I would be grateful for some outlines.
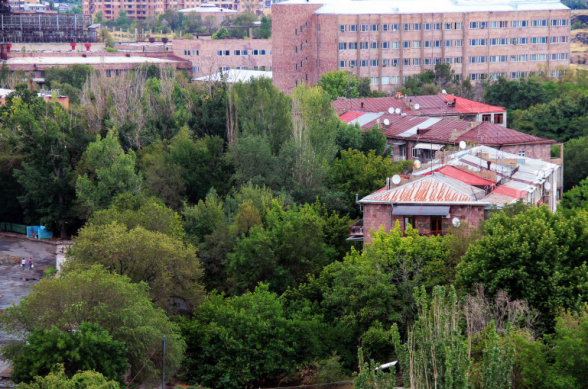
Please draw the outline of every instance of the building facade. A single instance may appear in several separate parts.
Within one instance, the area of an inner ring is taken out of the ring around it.
[[[323,73],[339,70],[348,70],[360,77],[370,77],[373,89],[389,92],[402,85],[406,78],[434,68],[436,63],[449,63],[459,79],[479,80],[502,77],[514,79],[527,76],[532,72],[547,71],[553,76],[569,65],[570,47],[570,10],[558,0],[369,0],[291,0],[275,4],[272,8],[274,51],[274,83],[282,90],[288,92],[299,83],[315,84]]]
[[[223,71],[227,71],[231,69],[240,70],[249,70],[272,71],[272,39],[234,39],[212,40],[210,36],[200,37],[197,36],[195,39],[173,40],[173,51],[175,55],[192,62],[192,73],[194,77],[204,76]]]

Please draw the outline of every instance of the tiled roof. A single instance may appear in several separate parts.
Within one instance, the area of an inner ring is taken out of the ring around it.
[[[406,131],[425,122],[430,119],[427,117],[405,116],[401,116],[394,114],[390,114],[386,113],[378,118],[380,122],[381,128],[388,138],[394,137],[398,136]],[[369,129],[373,127],[373,125],[377,123],[377,120],[375,120],[370,122],[363,126],[364,129]],[[388,119],[390,123],[387,127],[384,123],[384,119]]]
[[[425,129],[430,130],[423,134],[412,135],[409,139],[424,141],[450,143],[455,142],[457,138],[452,139],[452,134],[455,132],[462,132],[468,129],[468,126],[472,127],[477,125],[477,123],[453,119],[443,119]]]
[[[348,111],[339,116],[339,119],[344,122],[347,123],[365,114],[365,112],[349,111]]]
[[[550,143],[556,143],[556,141],[548,139],[541,138],[497,125],[492,123],[484,122],[475,128],[459,137],[456,142],[463,141],[491,146],[498,146],[508,144],[527,144]]]
[[[437,172],[454,179],[469,185],[476,186],[490,186],[494,184],[492,181],[479,177],[475,175],[456,168],[452,166],[445,166],[435,172]]]
[[[448,94],[441,94],[440,97],[446,102],[453,102],[455,98],[456,106],[453,108],[457,111],[464,114],[485,113],[493,113],[506,112],[504,108],[481,103],[460,97]]]
[[[394,97],[383,97],[381,98],[369,98],[347,99],[341,99],[333,101],[333,105],[336,111],[340,114],[347,111],[376,112],[387,112],[390,107],[394,108],[409,109],[404,103],[404,99],[398,99]]]

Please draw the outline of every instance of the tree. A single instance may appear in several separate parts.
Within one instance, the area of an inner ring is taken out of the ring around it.
[[[14,171],[14,176],[22,189],[19,201],[23,209],[26,223],[41,224],[60,232],[62,237],[67,237],[68,231],[78,223],[78,218],[73,206],[75,192],[72,182],[74,178],[73,168],[78,162],[89,139],[88,135],[72,114],[64,110],[59,104],[47,103],[42,99],[35,96],[25,88],[19,88],[16,93],[9,96],[5,105],[0,108],[0,146],[7,151],[7,160],[9,164],[16,159],[22,158],[22,169]]]
[[[271,38],[272,22],[271,16],[268,16],[270,17],[264,15],[261,19],[261,23],[260,27],[257,32],[259,38],[263,39],[267,39]]]
[[[131,282],[137,283],[144,282],[149,285],[149,293],[154,303],[172,314],[182,308],[191,311],[203,297],[204,291],[200,281],[202,274],[200,263],[192,246],[186,245],[179,239],[157,232],[149,231],[140,226],[129,228],[116,222],[106,225],[95,225],[90,223],[81,229],[74,246],[66,253],[73,269],[85,269],[97,264],[102,265],[105,269],[130,278]]]
[[[503,290],[515,299],[527,300],[530,306],[540,312],[543,323],[542,330],[552,331],[560,309],[578,310],[586,301],[586,282],[588,278],[586,271],[586,262],[588,252],[584,243],[588,236],[588,213],[582,212],[567,218],[559,213],[553,214],[546,206],[530,209],[511,218],[502,212],[484,223],[484,234],[467,252],[458,268],[457,284],[466,289],[470,289],[476,284],[484,284],[492,296],[499,290]]]
[[[192,319],[181,321],[182,334],[188,345],[184,367],[183,378],[192,383],[197,383],[213,388],[239,388],[261,382],[276,382],[292,373],[295,367],[318,356],[324,356],[327,351],[324,345],[329,337],[329,333],[318,317],[310,313],[308,309],[293,312],[286,309],[284,302],[278,295],[270,292],[267,285],[261,284],[252,292],[248,292],[240,296],[226,298],[221,295],[214,294],[199,308]]]
[[[362,140],[361,150],[365,153],[369,153],[372,149],[376,155],[383,155],[387,147],[387,138],[384,132],[381,131],[378,125],[374,125],[373,129],[366,130],[363,135]]]
[[[489,104],[504,107],[510,110],[525,110],[535,105],[547,102],[546,95],[541,83],[534,78],[515,80],[507,80],[501,77],[497,81],[492,83],[485,89],[484,96],[484,101]]]
[[[576,139],[571,139],[564,144],[564,163],[565,167],[564,172],[564,188],[568,190],[580,184],[581,181],[588,177],[588,167],[585,161],[588,160],[588,136],[584,136]]]
[[[86,371],[77,373],[70,378],[67,377],[62,366],[61,365],[59,371],[53,372],[44,377],[36,376],[33,383],[20,383],[18,388],[27,389],[120,389],[120,385],[115,381],[109,381],[100,373],[92,371]]]
[[[332,100],[335,100],[340,97],[349,98],[359,98],[359,93],[358,89],[359,85],[359,79],[353,74],[343,70],[324,73],[319,80],[318,85],[323,88],[324,91],[329,94]]]
[[[576,211],[582,209],[588,212],[588,177],[581,181],[579,185],[575,186],[564,193],[560,206],[565,209],[572,210]]]
[[[50,373],[56,364],[62,364],[64,373],[69,378],[74,377],[77,372],[91,370],[103,375],[105,379],[124,383],[124,375],[129,367],[126,357],[127,351],[124,343],[113,340],[109,334],[98,325],[84,322],[74,331],[68,332],[62,331],[55,327],[50,330],[36,328],[27,338],[24,344],[12,345],[2,354],[12,361],[13,370],[11,380],[17,383],[25,382],[30,383],[38,376],[44,376]]]
[[[134,284],[126,277],[110,273],[98,266],[94,266],[90,269],[77,272],[67,272],[58,278],[44,279],[34,286],[30,294],[22,299],[19,304],[6,309],[0,319],[3,330],[20,337],[25,337],[36,329],[51,330],[54,326],[63,331],[74,331],[84,322],[96,324],[109,333],[113,340],[124,343],[127,350],[127,358],[131,367],[130,372],[133,377],[137,375],[139,382],[150,382],[156,380],[160,374],[163,335],[166,334],[166,374],[173,375],[178,368],[183,355],[185,344],[179,337],[176,324],[169,321],[163,310],[154,308],[148,294],[148,286],[144,283]]]
[[[93,179],[87,174],[78,177],[76,184],[76,191],[79,201],[87,210],[88,215],[97,210],[107,208],[116,196],[125,192],[137,194],[141,191],[142,175],[135,172],[135,153],[131,150],[126,155],[118,141],[118,134],[114,131],[110,131],[104,139],[97,135],[96,141],[88,145],[85,155]]]

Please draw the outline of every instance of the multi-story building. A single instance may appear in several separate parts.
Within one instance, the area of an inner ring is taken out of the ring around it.
[[[242,70],[255,70],[272,71],[272,39],[232,39],[214,40],[209,36],[200,37],[198,35],[195,39],[173,40],[173,51],[175,55],[192,62],[192,73],[194,77],[209,75],[221,71],[226,71],[231,69]]]
[[[537,71],[548,71],[552,77],[569,65],[570,47],[570,10],[558,0],[290,0],[272,5],[274,53],[274,82],[280,89],[288,92],[299,83],[315,84],[323,73],[338,70],[348,70],[360,77],[370,77],[372,88],[388,92],[403,84],[407,77],[432,69],[438,63],[449,63],[459,79],[481,80],[502,77],[516,79]]]

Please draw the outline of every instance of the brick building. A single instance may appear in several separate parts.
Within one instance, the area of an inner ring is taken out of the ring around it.
[[[373,89],[390,92],[402,84],[407,77],[434,68],[435,63],[450,63],[458,78],[476,80],[503,77],[517,79],[539,70],[549,71],[553,77],[569,65],[570,45],[570,10],[558,0],[289,0],[272,6],[274,51],[274,82],[281,90],[289,92],[299,83],[315,84],[323,73],[339,70],[348,70],[360,77],[370,77]]]
[[[272,39],[232,39],[214,40],[209,36],[198,36],[194,39],[180,40],[177,39],[173,41],[173,54],[192,63],[192,73],[194,77],[203,76],[232,69],[239,70],[249,70],[272,71]]]
[[[350,234],[353,240],[362,240],[366,243],[372,243],[371,230],[382,230],[389,232],[398,222],[402,230],[406,229],[408,224],[417,229],[421,235],[436,235],[445,234],[451,225],[458,226],[465,222],[474,228],[495,207],[500,207],[521,200],[525,203],[536,205],[546,204],[553,212],[557,208],[562,190],[562,167],[556,164],[505,152],[486,146],[477,146],[473,148],[447,154],[435,164],[416,170],[409,176],[397,177],[398,181],[388,179],[385,187],[365,197],[359,201],[363,209],[363,219],[350,227]]]

